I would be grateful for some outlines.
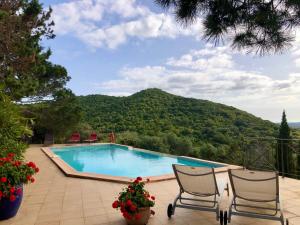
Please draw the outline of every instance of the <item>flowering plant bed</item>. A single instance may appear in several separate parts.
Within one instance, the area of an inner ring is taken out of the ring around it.
[[[23,184],[32,183],[36,180],[32,176],[38,172],[39,172],[39,168],[32,162],[27,163],[21,160],[18,160],[14,153],[9,153],[6,157],[0,158],[0,219],[6,219],[15,215],[16,214],[21,203],[23,191]]]
[[[155,197],[150,195],[149,192],[144,189],[145,183],[140,176],[136,178],[136,179],[120,192],[117,200],[113,202],[112,207],[116,209],[120,209],[123,216],[127,221],[128,224],[143,224],[143,225],[147,223],[151,213],[153,215],[156,213],[152,210],[149,209],[155,205]]]

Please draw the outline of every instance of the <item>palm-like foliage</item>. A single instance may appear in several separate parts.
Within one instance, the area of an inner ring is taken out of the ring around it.
[[[177,20],[183,24],[188,25],[199,19],[203,20],[204,30],[204,38],[207,40],[212,40],[217,44],[220,40],[231,39],[233,48],[245,49],[249,52],[253,51],[259,54],[282,52],[286,48],[290,46],[294,38],[294,31],[300,24],[300,0],[154,0],[164,8],[170,8],[174,10]]]

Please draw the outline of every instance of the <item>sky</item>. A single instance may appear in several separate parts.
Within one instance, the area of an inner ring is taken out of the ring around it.
[[[54,31],[57,37],[53,40],[43,40],[43,47],[52,49],[51,61],[67,68],[71,80],[67,86],[77,95],[100,94],[119,96],[127,96],[144,89],[151,88],[159,88],[170,93],[183,96],[209,100],[238,108],[270,121],[277,122],[281,120],[282,111],[285,110],[289,122],[300,121],[300,31],[295,32],[295,40],[292,47],[282,54],[272,55],[262,57],[231,49],[229,41],[220,46],[216,46],[212,43],[206,43],[202,38],[203,29],[200,19],[188,27],[183,27],[177,23],[172,13],[162,9],[151,0],[41,0],[45,9],[50,5],[53,9],[52,18],[55,22]]]

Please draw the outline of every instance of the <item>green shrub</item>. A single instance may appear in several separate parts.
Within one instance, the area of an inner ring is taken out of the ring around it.
[[[8,97],[1,93],[0,94],[0,157],[5,157],[9,153],[14,153],[17,158],[22,158],[22,154],[24,153],[26,146],[22,141],[27,137],[31,135],[31,131],[27,125],[27,122],[21,115],[19,107],[10,101]]]
[[[138,133],[134,132],[128,132],[130,131],[126,132],[120,133],[116,135],[117,141],[119,143],[125,145],[133,146],[137,147],[139,142],[139,137]]]
[[[190,155],[190,154],[192,150],[192,143],[189,139],[185,138],[180,138],[178,137],[174,134],[171,133],[164,136],[164,139],[165,145],[169,146],[168,148],[170,153],[178,155]]]
[[[200,147],[200,152],[201,158],[208,160],[215,160],[216,156],[217,150],[214,146],[208,143],[203,143]]]
[[[168,149],[165,145],[162,138],[154,136],[140,136],[137,147],[143,148],[144,149],[156,151],[168,153]]]
[[[184,155],[188,156],[192,150],[192,142],[189,140],[185,138],[178,138],[176,144],[173,148],[173,150],[176,154],[180,155]]]

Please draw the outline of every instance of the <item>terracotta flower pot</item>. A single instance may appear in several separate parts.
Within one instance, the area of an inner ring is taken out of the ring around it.
[[[126,219],[128,225],[145,225],[147,224],[150,217],[150,207],[145,207],[147,208],[140,208],[139,207],[138,212],[141,216],[142,217],[138,220],[137,220],[134,218],[130,220]]]

